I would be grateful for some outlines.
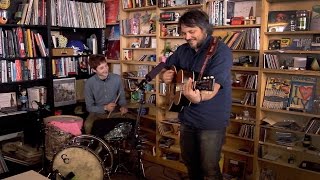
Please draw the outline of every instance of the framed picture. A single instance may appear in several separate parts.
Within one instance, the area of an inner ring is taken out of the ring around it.
[[[292,89],[290,94],[289,105],[289,109],[292,110],[306,112],[311,112],[312,110],[313,101],[315,94],[316,83],[316,79],[311,77],[293,77],[291,83],[291,87]]]
[[[149,36],[148,36],[141,38],[141,40],[140,47],[143,48],[150,48],[151,42],[151,37]]]
[[[66,105],[75,104],[76,102],[76,79],[74,78],[65,78],[63,79],[54,79],[53,81],[54,99],[54,107],[57,107]]]
[[[290,31],[291,29],[290,25],[290,21],[296,21],[296,11],[269,11],[268,16],[268,23],[267,28],[268,26],[268,32],[277,32]],[[293,30],[295,30],[294,28]]]
[[[10,108],[8,107],[16,108],[17,106],[16,92],[9,92],[7,93],[0,93],[0,111],[3,108]]]

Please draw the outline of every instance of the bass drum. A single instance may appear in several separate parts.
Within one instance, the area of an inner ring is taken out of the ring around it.
[[[91,135],[79,135],[81,136],[74,137],[72,141],[62,150],[56,154],[53,159],[52,169],[56,174],[56,179],[61,180],[66,177],[70,179],[73,177],[78,180],[101,180],[105,179],[111,171],[113,164],[113,158],[112,147],[99,138]]]

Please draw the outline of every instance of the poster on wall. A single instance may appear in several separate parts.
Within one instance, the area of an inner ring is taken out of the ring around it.
[[[53,81],[54,99],[54,107],[57,107],[67,105],[76,104],[76,79],[74,78],[65,78],[61,79],[54,79]]]

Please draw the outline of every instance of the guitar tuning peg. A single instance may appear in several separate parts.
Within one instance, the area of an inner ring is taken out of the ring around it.
[[[203,77],[203,80],[206,80],[207,78],[208,77]]]
[[[214,79],[214,76],[210,76],[210,79]]]

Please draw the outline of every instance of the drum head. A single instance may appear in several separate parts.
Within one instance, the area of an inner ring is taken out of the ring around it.
[[[104,176],[104,168],[99,157],[92,152],[93,151],[84,147],[69,147],[65,149],[56,154],[53,161],[53,171],[58,170],[64,177],[66,176],[71,172],[75,173],[75,178],[78,180],[102,180]],[[57,174],[57,179],[61,179],[60,178]]]

